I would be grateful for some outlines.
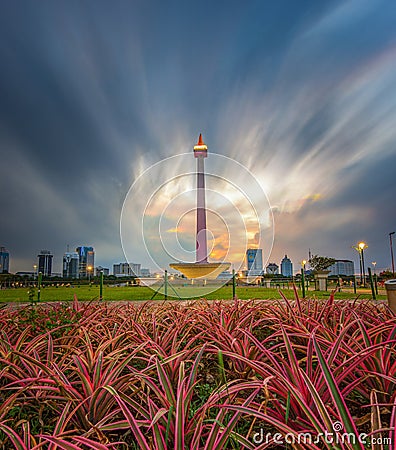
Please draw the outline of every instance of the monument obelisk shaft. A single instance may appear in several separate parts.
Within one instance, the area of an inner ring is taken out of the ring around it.
[[[206,221],[205,189],[204,157],[205,159],[207,156],[207,147],[202,138],[200,133],[197,145],[194,148],[194,155],[197,160],[197,199],[196,222],[196,263],[208,263],[207,246]]]
[[[207,238],[206,217],[205,184],[204,159],[207,157],[207,146],[204,142],[200,133],[198,142],[194,147],[194,157],[197,158],[197,194],[196,217],[196,262],[181,262],[171,263],[170,267],[181,272],[185,277],[193,279],[215,279],[220,273],[229,269],[231,263],[223,262],[208,262]]]

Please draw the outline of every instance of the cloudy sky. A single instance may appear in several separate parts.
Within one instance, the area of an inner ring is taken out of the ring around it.
[[[390,0],[298,1],[145,1],[1,0],[0,5],[0,244],[10,250],[12,271],[31,270],[40,249],[53,251],[56,272],[61,270],[61,257],[67,246],[94,245],[97,264],[109,267],[124,259],[119,229],[122,206],[133,183],[139,180],[142,192],[150,193],[155,183],[141,176],[144,170],[168,157],[191,151],[201,131],[211,153],[227,157],[249,169],[267,196],[274,219],[274,243],[263,237],[264,260],[278,263],[286,252],[296,264],[307,256],[309,247],[313,253],[358,261],[352,245],[361,240],[367,241],[366,261],[377,261],[377,268],[390,267],[389,232],[396,230],[396,3]],[[149,263],[140,248],[141,235],[131,223],[131,239],[136,238],[136,250],[130,258],[135,262]],[[220,175],[242,187],[246,182],[226,166]],[[267,208],[265,197],[254,199],[259,217]],[[172,166],[175,177],[180,166]]]

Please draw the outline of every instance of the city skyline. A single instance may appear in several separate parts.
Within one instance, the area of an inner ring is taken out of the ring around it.
[[[240,267],[239,273],[245,272],[250,276],[258,276],[264,274],[271,274],[278,273],[287,277],[296,275],[300,273],[302,266],[298,260],[295,269],[292,260],[290,260],[286,254],[278,264],[273,261],[269,263],[264,267],[262,263],[262,248],[251,249],[247,248],[245,258],[245,264]],[[51,275],[43,268],[44,262],[40,263],[40,258],[45,257],[50,257],[50,267],[49,272],[51,272],[53,254],[47,250],[42,250],[38,256],[38,265],[34,264],[34,271],[21,271],[18,273],[29,274],[36,276],[40,272],[45,276],[67,278],[88,278],[88,273],[81,273],[81,253],[77,250],[86,248],[91,249],[94,255],[94,248],[85,246],[76,248],[75,252],[69,252],[69,245],[67,250],[63,255],[63,264],[61,273],[53,271]],[[113,260],[112,267],[112,275],[120,276],[131,275],[142,277],[149,277],[157,274],[164,270],[157,271],[147,268],[143,268],[139,262],[121,262],[115,263]],[[361,267],[354,268],[354,260],[336,259],[329,269],[331,275],[357,276],[361,275]],[[110,268],[95,264],[91,259],[90,275],[98,276],[98,272],[103,272],[107,275],[110,275]],[[4,254],[1,252],[6,252],[8,264],[8,253],[4,247],[0,247],[0,261],[3,262]],[[376,264],[368,264],[368,267],[372,267],[372,272],[378,274],[382,270],[377,268]],[[304,268],[309,272],[311,269],[309,261],[304,261]],[[167,272],[177,275],[179,271],[171,269]],[[2,273],[1,266],[0,264],[0,273]],[[369,273],[366,268],[365,273]],[[227,272],[231,273],[231,269]]]
[[[286,252],[296,267],[308,252],[353,261],[358,268],[358,254],[352,247],[361,241],[367,242],[366,266],[375,260],[377,270],[391,268],[389,233],[396,230],[395,210],[396,122],[396,5],[385,1],[325,1],[228,3],[226,7],[209,3],[194,4],[153,2],[149,5],[119,2],[109,4],[90,1],[79,3],[44,0],[38,3],[5,1],[0,19],[1,94],[0,115],[0,202],[3,208],[0,223],[0,245],[9,250],[11,272],[31,270],[41,249],[50,249],[54,255],[53,272],[62,272],[62,256],[68,243],[87,242],[95,248],[99,266],[112,267],[112,261],[124,261],[119,232],[121,209],[130,186],[150,166],[168,157],[188,152],[200,131],[214,154],[230,158],[249,169],[267,195],[274,221],[274,247],[264,238],[263,266],[282,259]],[[244,180],[237,171],[223,174],[243,186]],[[137,253],[135,260],[153,269],[152,264]],[[149,178],[141,185],[143,191],[152,189]],[[176,175],[181,167],[174,166],[170,175]]]

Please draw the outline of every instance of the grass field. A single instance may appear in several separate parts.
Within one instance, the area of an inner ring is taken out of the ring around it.
[[[41,289],[41,301],[45,302],[56,301],[69,301],[73,300],[75,294],[80,301],[90,301],[99,297],[99,286],[91,286],[56,287],[46,287]],[[139,301],[150,300],[156,291],[148,287],[136,286],[127,287],[109,286],[105,286],[103,293],[104,300],[113,301]],[[197,286],[176,286],[175,290],[181,298],[232,299],[232,286],[224,286],[216,290]],[[248,286],[238,286],[236,290],[237,297],[241,299],[273,299],[280,298],[279,290],[262,287]],[[29,289],[25,288],[17,288],[15,289],[4,289],[0,290],[0,302],[29,302]],[[338,299],[349,299],[358,297],[367,299],[371,298],[371,291],[366,289],[359,291],[356,295],[352,292],[337,292],[335,298]],[[328,298],[329,292],[310,291],[306,294],[310,298]],[[282,289],[282,292],[290,299],[294,297],[294,293],[292,289]],[[164,300],[163,289],[155,296],[155,300]],[[168,290],[168,298],[178,298],[170,288]],[[386,299],[385,292],[380,291],[380,295],[376,299],[381,300]],[[35,288],[34,299],[37,300],[37,290]]]

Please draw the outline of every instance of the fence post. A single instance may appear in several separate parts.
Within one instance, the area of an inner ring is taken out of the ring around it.
[[[37,298],[38,302],[40,302],[41,296],[41,288],[42,276],[42,272],[39,272],[38,277],[38,287]]]
[[[100,287],[99,300],[102,301],[103,299],[103,271],[101,271],[100,274]]]
[[[164,285],[164,295],[166,301],[168,297],[168,274],[167,270],[165,270]]]
[[[371,269],[372,268],[368,267],[368,271],[370,283],[371,290],[372,292],[372,296],[375,301],[376,299],[376,295],[373,280]]]

